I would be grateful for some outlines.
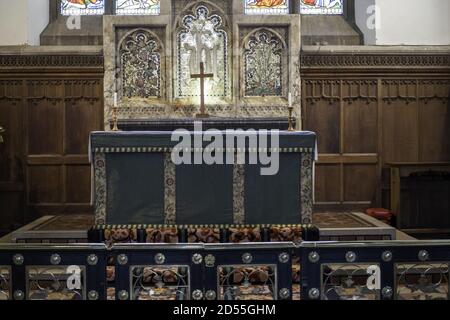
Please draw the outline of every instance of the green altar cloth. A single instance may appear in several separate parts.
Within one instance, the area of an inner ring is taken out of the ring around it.
[[[313,170],[316,148],[316,135],[311,132],[288,132],[284,131],[269,133],[266,139],[268,144],[259,144],[256,149],[250,141],[264,142],[264,133],[256,131],[249,132],[215,131],[222,136],[223,141],[242,138],[245,143],[231,148],[224,144],[222,149],[216,148],[216,152],[224,151],[223,164],[199,164],[173,163],[173,153],[183,154],[192,152],[190,159],[194,160],[195,155],[210,151],[210,142],[203,139],[205,132],[190,132],[186,131],[179,134],[178,140],[172,141],[171,132],[92,132],[90,143],[90,150],[93,173],[93,203],[95,208],[96,224],[121,225],[137,224],[194,225],[212,225],[287,224],[311,223],[313,199]],[[273,175],[261,175],[261,169],[269,165],[249,163],[251,156],[260,152],[272,156],[273,152],[279,154],[277,174]],[[181,138],[190,138],[192,142],[189,148],[180,147],[179,142]],[[237,163],[237,154],[245,155],[245,163]],[[230,156],[234,161],[229,163]],[[278,146],[274,143],[278,139]]]

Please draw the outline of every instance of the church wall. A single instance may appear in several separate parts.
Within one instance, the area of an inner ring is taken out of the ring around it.
[[[0,1],[0,28],[3,32],[0,32],[0,45],[22,45],[27,43],[28,39],[28,34],[27,7],[27,0],[20,0],[16,1]]]
[[[49,22],[49,0],[18,0],[14,1],[0,1],[0,27],[2,31],[0,34],[0,45],[39,45],[39,36]]]
[[[434,0],[423,1],[421,0],[376,0],[380,16],[379,28],[376,32],[376,45],[450,45],[450,1]]]
[[[28,0],[28,45],[40,45],[40,35],[49,22],[49,0]]]
[[[359,28],[364,36],[364,45],[376,45],[376,29],[371,27],[371,23],[375,21],[370,19],[373,12],[376,0],[356,0],[355,3],[355,17],[356,23]]]

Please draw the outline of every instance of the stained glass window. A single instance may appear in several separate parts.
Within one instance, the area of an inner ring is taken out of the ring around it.
[[[177,66],[176,73],[177,77],[176,98],[194,97],[199,95],[199,91],[198,87],[199,83],[198,79],[192,79],[191,75],[200,73],[200,62],[204,63],[206,73],[212,73],[215,77],[206,79],[205,84],[206,96],[211,97],[227,97],[229,90],[228,39],[228,35],[224,28],[224,22],[222,17],[214,13],[206,6],[200,5],[191,13],[184,16],[181,21],[180,31],[177,34]]]
[[[160,0],[117,0],[116,5],[116,15],[160,15]]]
[[[61,0],[61,14],[66,16],[75,15],[103,15],[105,11],[105,3],[104,5],[105,0]]]
[[[245,10],[245,14],[267,15],[276,14],[289,14],[289,0],[244,0]]]
[[[300,10],[301,14],[309,14],[336,15],[343,14],[343,0],[301,0],[301,6]]]

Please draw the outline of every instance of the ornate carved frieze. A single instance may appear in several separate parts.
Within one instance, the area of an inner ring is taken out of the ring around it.
[[[407,104],[415,102],[417,100],[418,94],[417,80],[401,79],[397,80],[382,80],[383,92],[383,100],[389,104],[395,101],[403,101]]]
[[[0,80],[0,102],[2,101],[6,101],[10,102],[14,104],[21,100],[22,99],[21,95],[21,91],[22,81],[20,80]]]
[[[90,103],[93,103],[101,101],[101,91],[102,81],[99,79],[88,79],[66,80],[35,79],[37,80],[30,80],[26,81],[27,89],[27,94],[24,98],[29,101],[36,103],[40,101],[46,101],[54,103],[59,102],[69,102],[86,101]]]
[[[99,68],[103,68],[103,55],[79,55],[75,54],[59,55],[53,55],[0,55],[0,68],[50,68],[54,69],[59,68],[93,68],[91,67]]]
[[[331,104],[336,102],[340,100],[340,96],[341,80],[304,80],[305,88],[305,95],[304,97],[308,103],[313,103],[323,100],[329,101]]]
[[[343,95],[342,99],[348,103],[351,104],[357,101],[364,101],[367,103],[375,102],[378,100],[377,93],[377,80],[343,80]]]
[[[440,101],[445,104],[449,102],[450,96],[450,80],[419,80],[419,100],[420,100],[427,104],[431,101],[435,100]]]
[[[433,68],[450,68],[450,56],[447,54],[441,54],[421,55],[404,53],[406,54],[375,54],[371,53],[363,54],[347,53],[349,54],[337,53],[328,54],[312,53],[301,53],[301,69],[316,68],[353,68],[370,67],[375,68],[410,67]]]

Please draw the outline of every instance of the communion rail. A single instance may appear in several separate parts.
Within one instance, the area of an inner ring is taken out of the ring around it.
[[[189,300],[407,300],[449,300],[450,241],[427,241],[415,242],[389,241],[385,242],[338,243],[304,242],[297,246],[291,243],[205,244],[118,244],[108,248],[103,244],[69,245],[31,245],[9,244],[0,246],[0,300]]]

